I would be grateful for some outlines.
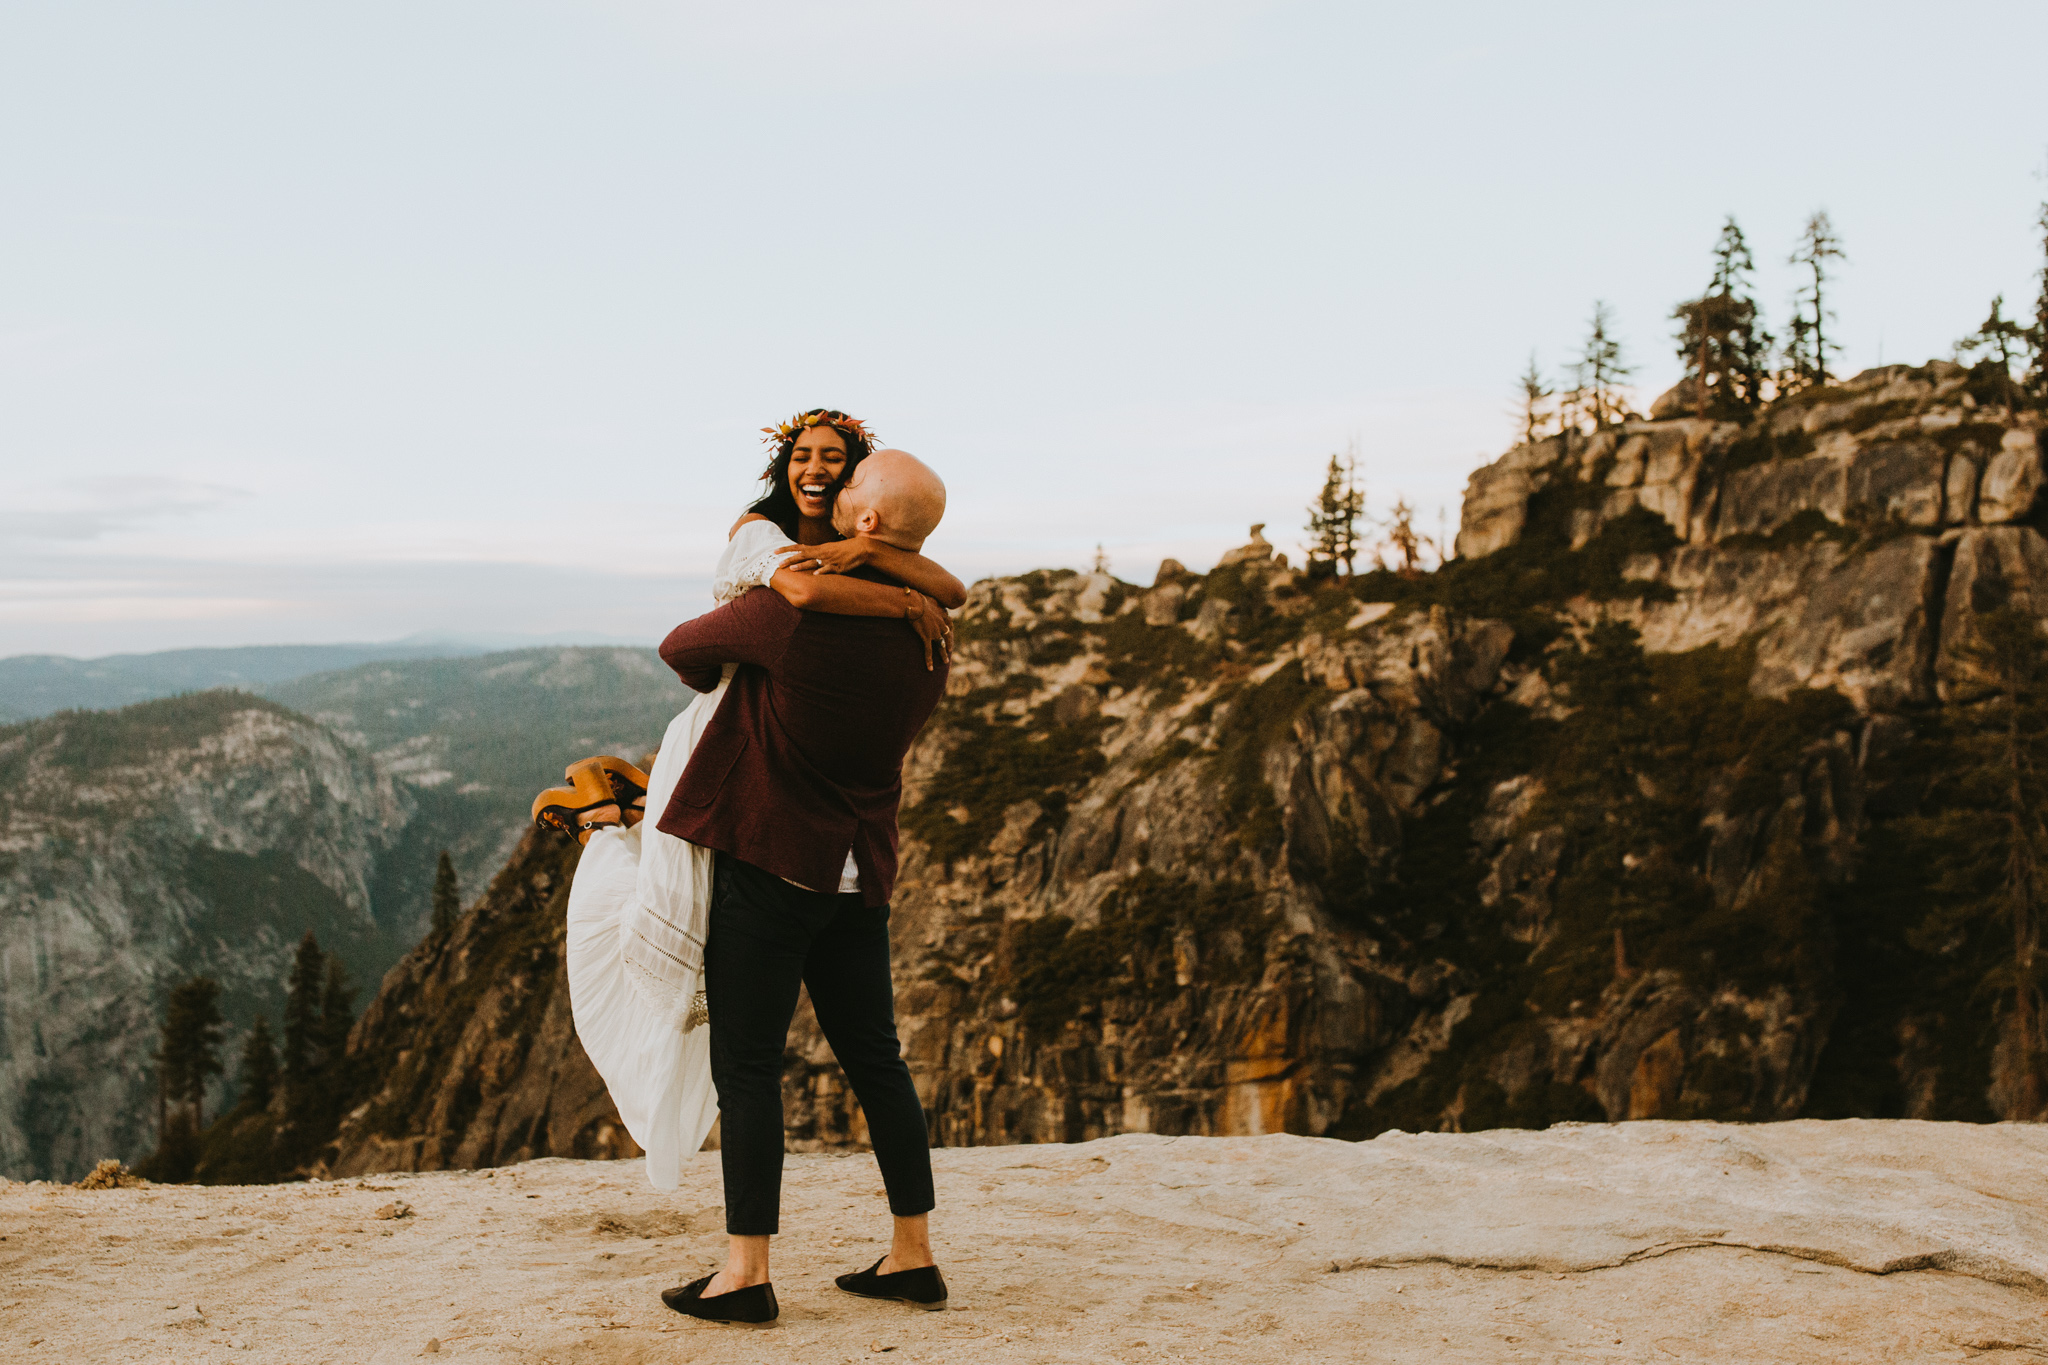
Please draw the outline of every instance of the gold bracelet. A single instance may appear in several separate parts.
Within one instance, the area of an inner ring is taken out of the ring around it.
[[[914,620],[920,614],[913,589],[906,585],[902,588],[906,595],[905,617],[906,621]]]

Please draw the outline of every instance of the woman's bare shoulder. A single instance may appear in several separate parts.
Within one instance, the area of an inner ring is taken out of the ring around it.
[[[728,534],[729,540],[736,536],[742,528],[752,523],[767,522],[769,519],[759,513],[747,512],[740,517],[733,525]]]

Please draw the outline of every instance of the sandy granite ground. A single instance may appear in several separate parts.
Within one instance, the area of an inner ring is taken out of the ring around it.
[[[1127,1136],[1079,1145],[939,1150],[935,1238],[954,1297],[944,1314],[855,1300],[832,1289],[831,1276],[881,1255],[886,1215],[873,1162],[864,1155],[791,1157],[775,1276],[783,1317],[766,1332],[701,1325],[666,1311],[656,1291],[706,1271],[723,1255],[717,1154],[694,1157],[673,1196],[648,1188],[640,1164],[542,1160],[511,1168],[278,1187],[79,1190],[0,1183],[0,1341],[8,1361],[168,1361],[843,1362],[888,1354],[898,1361],[1915,1361],[2048,1359],[2048,1129],[2026,1126],[1805,1122],[1764,1126],[1646,1123],[1468,1135],[1388,1135],[1363,1145],[1288,1136],[1222,1139]],[[410,1216],[377,1217],[402,1201]]]

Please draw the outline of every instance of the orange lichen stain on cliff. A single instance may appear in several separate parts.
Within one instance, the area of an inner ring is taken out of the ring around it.
[[[1275,996],[1250,1012],[1225,1065],[1225,1095],[1220,1127],[1222,1135],[1260,1135],[1290,1131],[1289,1117],[1298,1111],[1295,1072],[1298,1060],[1290,1056],[1289,1014],[1284,997]]]
[[[1681,1083],[1685,1057],[1680,1031],[1674,1028],[1653,1042],[1640,1056],[1632,1075],[1627,1117],[1631,1119],[1651,1119],[1668,1116],[1675,1111]]]

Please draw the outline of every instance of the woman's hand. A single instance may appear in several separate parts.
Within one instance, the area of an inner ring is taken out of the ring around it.
[[[914,590],[906,589],[906,618],[923,643],[928,672],[934,667],[934,646],[949,664],[951,659],[952,629],[948,612],[931,598]]]
[[[826,574],[847,572],[870,562],[873,556],[873,542],[867,537],[858,535],[849,539],[815,545],[784,545],[777,554],[794,553],[799,557],[784,563],[783,567],[798,571]]]

